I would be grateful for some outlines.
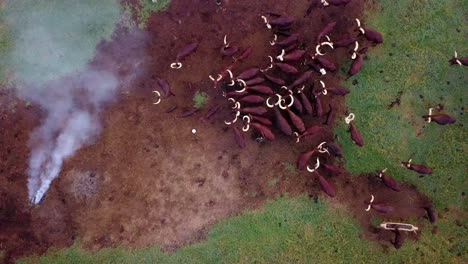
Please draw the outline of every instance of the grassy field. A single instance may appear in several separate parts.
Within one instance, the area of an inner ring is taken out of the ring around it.
[[[468,221],[466,216],[467,202],[462,192],[466,192],[466,130],[461,124],[466,124],[465,110],[460,109],[468,103],[465,94],[466,68],[454,66],[450,67],[447,62],[455,49],[462,55],[467,55],[465,18],[468,2],[460,0],[445,1],[427,0],[379,0],[367,16],[366,23],[368,27],[377,29],[384,34],[385,43],[379,47],[371,49],[362,71],[344,84],[353,90],[347,97],[348,108],[357,115],[355,122],[363,135],[366,145],[362,149],[352,144],[344,122],[338,126],[337,134],[345,152],[347,169],[356,174],[368,172],[387,167],[388,173],[398,180],[414,185],[433,200],[437,211],[444,214],[437,219],[438,234],[432,234],[429,225],[423,228],[420,240],[416,242],[407,241],[399,251],[389,247],[388,252],[376,244],[359,238],[360,229],[343,208],[336,208],[328,203],[328,199],[314,202],[305,197],[283,198],[270,202],[262,209],[223,221],[214,226],[205,241],[182,248],[171,255],[163,254],[158,247],[137,250],[107,249],[93,253],[81,250],[78,243],[72,248],[61,250],[51,250],[48,255],[37,258],[22,259],[22,263],[38,262],[43,263],[310,263],[460,263],[468,261],[466,244]],[[457,118],[457,124],[444,127],[433,124],[426,125],[421,117],[429,108],[442,103],[446,110]],[[411,158],[416,162],[434,168],[434,174],[424,177],[400,167],[398,162]],[[389,110],[387,106],[395,99],[401,90],[401,105]]]
[[[466,108],[468,101],[465,86],[468,80],[466,67],[449,66],[448,60],[452,57],[454,49],[465,56],[468,52],[466,37],[468,29],[464,24],[468,2],[460,0],[446,1],[429,0],[407,1],[380,0],[373,12],[368,14],[367,26],[381,31],[384,36],[384,44],[375,49],[371,49],[362,71],[355,78],[351,78],[344,84],[353,90],[347,97],[347,104],[350,111],[356,114],[355,123],[360,130],[365,141],[365,147],[359,148],[352,143],[344,121],[340,120],[341,125],[337,132],[347,160],[346,167],[352,173],[372,172],[378,169],[388,168],[388,174],[398,180],[414,185],[433,200],[437,208],[443,208],[449,205],[467,210],[466,198],[461,193],[467,191],[468,183],[465,176],[468,168],[466,161],[468,147],[466,139]],[[440,126],[434,123],[427,124],[421,116],[427,114],[429,107],[436,107],[439,103],[444,105],[447,112],[457,118],[457,124],[447,126]],[[433,174],[422,178],[416,173],[400,167],[400,161],[406,161],[412,157],[414,163],[427,165],[435,170]],[[397,96],[402,91],[401,105],[388,110],[388,106]],[[356,80],[358,85],[351,84]],[[421,137],[416,135],[421,131]]]
[[[461,259],[456,257],[457,252],[437,250],[439,245],[430,242],[426,236],[419,242],[406,242],[405,246],[398,251],[392,248],[388,250],[388,256],[379,245],[359,239],[360,227],[344,212],[328,205],[328,200],[312,203],[308,197],[297,197],[295,198],[281,198],[266,205],[263,209],[226,220],[216,225],[210,232],[208,239],[201,243],[182,248],[170,256],[163,253],[157,247],[135,250],[127,250],[122,248],[112,249],[107,249],[92,253],[80,249],[78,244],[68,249],[56,251],[51,250],[49,254],[40,258],[32,258],[24,259],[18,263],[75,263],[79,264],[92,263],[270,263],[429,263],[457,263]]]
[[[169,6],[170,0],[159,0],[155,3],[152,2],[152,0],[139,0],[137,5],[133,5],[127,4],[124,6],[124,10],[129,13],[136,18],[138,27],[142,29],[146,28],[147,23],[149,18],[153,12],[155,12],[163,10]]]

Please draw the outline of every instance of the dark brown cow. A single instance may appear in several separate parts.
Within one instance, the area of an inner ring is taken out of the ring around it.
[[[312,114],[313,110],[312,111],[312,106],[309,100],[306,95],[302,92],[299,95],[301,102],[306,114]]]
[[[244,71],[235,78],[237,79],[248,80],[253,78],[261,71],[257,68],[251,68]]]
[[[266,112],[267,114],[267,109],[265,107],[261,106],[258,106],[254,107],[249,107],[241,108],[240,111],[243,114],[249,114],[256,115],[260,116],[265,114]]]
[[[271,120],[267,118],[259,116],[252,115],[250,116],[253,121],[257,121],[257,122],[267,126],[271,126],[272,124]]]
[[[347,95],[350,91],[350,90],[344,87],[338,86],[334,86],[336,87],[328,87],[326,88],[329,93],[336,95],[342,96]]]
[[[312,148],[314,149],[301,153],[301,154],[298,158],[296,163],[297,169],[301,170],[305,170],[312,155],[316,153],[317,152],[317,148]]]
[[[245,148],[246,145],[244,136],[242,132],[235,126],[232,126],[236,143],[238,144],[241,149]]]
[[[276,18],[268,22],[272,26],[287,27],[291,25],[295,20],[295,19],[291,17],[281,16],[283,17]]]
[[[297,68],[293,66],[286,63],[273,63],[273,66],[277,67],[282,71],[286,73],[295,74],[297,74],[299,72]]]
[[[313,172],[316,174],[319,179],[319,182],[322,189],[325,193],[331,197],[335,197],[336,195],[336,190],[334,186],[330,183],[317,171]]]
[[[322,67],[329,71],[334,72],[338,69],[337,68],[335,64],[331,61],[323,57],[315,57],[314,60],[318,62]]]
[[[289,109],[286,109],[286,110],[288,113],[289,117],[293,124],[300,133],[303,133],[305,130],[305,126],[303,121],[302,120],[302,119]]]
[[[433,121],[440,125],[443,125],[452,124],[456,122],[456,119],[453,117],[449,115],[445,114],[436,114],[434,115],[425,115],[422,117],[426,119],[424,120],[428,120]]]
[[[294,50],[286,54],[282,57],[282,61],[289,62],[295,62],[301,60],[302,57],[304,56],[305,52],[304,50]]]
[[[336,25],[336,22],[332,22],[328,24],[319,32],[319,33],[316,40],[317,43],[321,42],[322,38],[326,35],[330,34],[333,30]]]
[[[187,57],[196,51],[198,46],[198,43],[191,43],[185,47],[177,54],[176,59],[177,62],[181,62],[182,61]]]
[[[281,46],[284,47],[290,46],[291,44],[295,44],[299,39],[299,34],[295,33],[296,34],[291,34],[290,36],[283,40],[275,43],[275,45]]]
[[[258,85],[264,82],[265,80],[264,78],[260,77],[256,77],[256,78],[248,80],[245,82],[247,86],[251,86]]]
[[[235,55],[235,54],[239,52],[239,47],[235,46],[227,47],[223,46],[221,49],[221,53],[223,56],[224,57],[231,57]]]
[[[353,76],[358,73],[361,69],[363,64],[363,58],[361,54],[357,53],[356,52],[356,57],[351,65],[350,70],[349,68],[348,74],[349,76]]]
[[[354,125],[352,121],[349,125],[350,132],[352,141],[358,146],[360,147],[364,146],[364,142],[362,137],[360,133]]]
[[[254,123],[252,122],[251,121],[250,126],[254,128],[259,132],[267,139],[271,141],[275,140],[275,137],[271,130],[269,128],[258,123]]]
[[[270,87],[263,85],[257,85],[255,86],[247,87],[247,90],[253,91],[258,93],[270,95],[275,93],[274,92]]]
[[[253,103],[253,104],[258,103],[263,103],[265,100],[266,99],[261,96],[257,95],[248,95],[239,99],[238,102]]]
[[[399,192],[401,189],[399,185],[397,183],[393,178],[389,176],[384,174],[384,170],[377,172],[378,176],[378,177],[382,178],[383,181],[386,186],[395,191]]]
[[[335,48],[340,47],[347,47],[355,43],[357,39],[355,38],[345,38],[347,39],[343,39],[336,41],[333,43]]]
[[[274,111],[275,115],[276,125],[284,134],[288,136],[292,135],[292,130],[290,126],[287,121],[277,108],[275,108]]]
[[[432,169],[429,168],[422,165],[414,164],[411,163],[411,160],[407,162],[401,162],[402,166],[403,166],[418,173],[423,174],[432,174]]]
[[[279,78],[273,76],[266,73],[264,73],[265,78],[271,82],[278,85],[282,86],[285,85],[285,81]]]

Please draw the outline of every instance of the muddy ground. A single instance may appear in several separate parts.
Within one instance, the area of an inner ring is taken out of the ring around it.
[[[323,174],[337,186],[338,194],[334,199],[325,197],[316,180],[307,173],[295,171],[294,164],[299,154],[324,140],[333,140],[332,128],[319,137],[295,144],[295,139],[278,135],[274,142],[259,144],[249,138],[247,147],[241,150],[236,144],[232,132],[223,122],[230,115],[227,104],[209,123],[199,120],[215,103],[225,105],[225,99],[208,78],[208,74],[216,74],[233,62],[230,58],[221,59],[219,52],[224,34],[241,47],[253,46],[254,53],[238,67],[239,71],[264,63],[266,56],[274,54],[276,50],[268,44],[272,37],[258,15],[270,12],[292,16],[298,19],[292,31],[301,33],[304,43],[312,42],[321,28],[331,21],[338,21],[339,26],[334,34],[345,36],[351,33],[352,20],[363,12],[363,3],[359,0],[345,7],[312,8],[310,15],[305,14],[312,2],[303,0],[293,1],[224,1],[220,7],[213,1],[185,1],[172,1],[168,10],[150,18],[147,32],[129,32],[124,27],[118,30],[112,41],[100,44],[92,66],[107,69],[111,68],[122,76],[132,76],[122,83],[120,96],[102,115],[104,131],[94,144],[82,148],[66,161],[59,178],[54,181],[41,204],[32,207],[27,200],[26,176],[29,134],[39,123],[44,114],[35,106],[27,106],[10,92],[0,93],[0,125],[2,133],[0,140],[0,250],[5,252],[4,261],[8,263],[19,256],[44,253],[50,246],[63,247],[71,245],[78,238],[86,248],[93,249],[119,245],[138,247],[159,244],[169,251],[204,238],[209,227],[220,220],[259,206],[268,199],[287,193],[291,195],[308,194],[313,198],[319,196],[332,200],[335,206],[344,206],[354,213],[364,227],[363,237],[377,240],[387,247],[394,235],[390,232],[380,232],[371,226],[372,217],[379,213],[363,213],[370,193],[378,193],[378,198],[399,208],[398,213],[379,217],[384,220],[400,221],[417,218],[420,224],[424,219],[424,212],[420,207],[428,201],[411,187],[406,187],[398,194],[384,187],[375,176],[351,177],[345,174],[340,177]],[[155,77],[166,78],[176,96],[164,100],[158,105],[152,105]],[[200,43],[196,53],[185,61],[183,69],[174,71],[168,67],[179,50],[195,40]],[[209,94],[208,105],[195,115],[185,118],[177,117],[185,110],[193,106],[192,96],[199,89]],[[333,98],[333,104],[342,115],[345,110],[343,98]],[[334,62],[349,64],[341,59],[347,55],[345,50],[332,54]],[[328,84],[337,84],[342,79],[329,73],[325,79]],[[316,124],[324,121],[309,117],[308,124]],[[171,106],[177,106],[176,111],[168,114],[164,111]],[[128,72],[136,64],[140,70]],[[190,133],[193,128],[197,130],[196,134]]]

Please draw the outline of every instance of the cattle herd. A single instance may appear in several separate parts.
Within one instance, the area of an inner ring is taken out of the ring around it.
[[[292,32],[295,19],[291,17],[272,13],[259,16],[265,26],[265,30],[271,31],[271,42],[264,44],[276,47],[276,52],[267,57],[255,67],[240,70],[243,63],[254,50],[250,47],[243,49],[229,42],[229,37],[225,36],[220,52],[221,58],[232,58],[233,62],[217,73],[209,76],[214,86],[225,98],[225,103],[213,106],[202,119],[209,120],[219,111],[228,109],[231,117],[223,122],[233,131],[235,140],[240,148],[246,147],[246,133],[253,129],[257,141],[274,141],[277,136],[294,137],[296,144],[311,138],[318,138],[334,124],[335,117],[339,114],[333,105],[333,97],[344,96],[350,92],[348,88],[334,85],[328,86],[322,78],[328,74],[335,74],[338,70],[338,65],[328,56],[338,49],[345,49],[351,61],[347,76],[353,76],[361,70],[368,47],[383,43],[383,36],[375,30],[364,27],[359,19],[355,19],[350,25],[339,25],[350,27],[354,35],[339,38],[335,30],[337,22],[331,22],[325,25],[316,37],[314,43],[305,43],[299,34]],[[336,188],[322,175],[321,170],[333,175],[339,175],[344,172],[340,167],[324,162],[323,155],[338,157],[342,157],[342,152],[339,145],[333,142],[323,142],[298,155],[296,165],[299,170],[306,170],[317,178],[321,189],[328,195],[332,197],[336,196]],[[196,51],[199,43],[190,43],[177,54],[175,62],[169,66],[174,69],[182,69],[184,59]],[[364,140],[353,122],[355,115],[350,113],[344,118],[349,127],[350,138],[359,147],[364,146]],[[441,125],[455,123],[455,118],[445,114],[433,114],[431,108],[428,115],[422,116],[429,122],[433,121]],[[384,185],[396,192],[400,192],[400,187],[394,179],[385,173],[385,169],[376,172]],[[157,83],[161,92],[155,91],[157,98],[156,105],[164,98],[174,95],[166,81],[158,79]],[[416,227],[407,230],[403,227],[412,225],[398,223],[386,223],[396,234],[394,246],[398,248],[401,244],[399,230],[416,231]],[[402,166],[421,174],[431,174],[432,170],[422,165],[414,164],[410,161],[401,162]],[[381,213],[393,212],[394,208],[388,205],[373,203],[374,195],[365,211],[373,209]],[[352,0],[321,0],[322,6],[347,4]],[[456,51],[455,56],[450,60],[450,64],[468,65],[468,58],[458,58]],[[431,224],[435,221],[433,208],[429,205],[426,209]],[[192,116],[198,109],[194,108],[181,114],[180,117]],[[330,97],[328,106],[323,104],[324,97]],[[176,109],[172,107],[165,112],[171,112]]]

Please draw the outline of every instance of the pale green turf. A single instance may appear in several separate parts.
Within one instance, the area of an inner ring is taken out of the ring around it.
[[[463,244],[440,241],[439,236],[434,236],[425,231],[419,242],[406,242],[403,248],[397,251],[393,248],[388,249],[388,256],[379,245],[359,238],[360,228],[349,215],[328,205],[328,198],[324,201],[320,200],[316,203],[304,196],[294,198],[281,198],[275,201],[267,203],[264,209],[252,212],[223,221],[212,228],[206,241],[180,249],[174,254],[169,256],[162,253],[158,247],[130,251],[122,248],[114,249],[107,249],[92,253],[80,249],[78,244],[68,249],[57,251],[51,250],[48,255],[40,257],[39,262],[45,264],[54,263],[205,263],[403,263],[456,263],[462,261],[456,255],[461,252],[465,255]],[[445,226],[454,224],[443,220],[439,224],[439,232],[445,232]],[[37,258],[23,259],[20,263],[36,263]]]
[[[170,0],[157,0],[156,3],[153,3],[152,0],[138,0],[136,5],[131,5],[127,4],[124,8],[128,13],[129,11],[132,15],[136,16],[137,20],[138,27],[142,29],[146,28],[146,27],[148,20],[153,12],[161,11],[165,9],[169,6],[170,2]]]
[[[49,80],[81,70],[90,60],[94,55],[96,45],[103,39],[111,35],[120,16],[120,6],[117,0],[102,0],[98,1],[92,0],[73,1],[53,0],[40,1],[24,0],[8,0],[5,9],[7,24],[11,29],[11,48],[6,56],[6,60],[2,63],[20,79],[35,83]]]
[[[448,62],[455,49],[462,55],[467,56],[468,52],[466,36],[468,32],[465,19],[468,2],[463,0],[441,1],[437,0],[409,1],[380,0],[377,11],[366,20],[366,26],[377,29],[384,34],[384,44],[376,48],[371,48],[362,70],[356,77],[350,79],[344,84],[353,90],[346,99],[349,110],[356,114],[355,124],[361,132],[366,145],[360,148],[353,144],[343,120],[339,120],[340,128],[337,132],[346,157],[346,168],[351,172],[357,174],[388,168],[388,173],[398,181],[416,185],[419,190],[428,195],[439,209],[451,205],[467,210],[466,198],[461,193],[468,191],[467,170],[467,130],[461,125],[467,125],[466,111],[460,109],[467,106],[468,99],[466,90],[468,67],[450,66]],[[434,123],[426,124],[421,116],[427,114],[428,107],[434,107],[441,102],[449,113],[457,118],[457,124],[447,126],[440,126]],[[426,165],[434,170],[434,174],[419,178],[419,174],[400,167],[400,161],[407,160],[411,157],[414,163]],[[388,111],[387,106],[396,98],[399,91],[403,91],[401,105]],[[424,126],[421,137],[417,138],[417,132]],[[358,80],[358,85],[352,85],[353,80]],[[425,96],[423,101],[419,95]]]

